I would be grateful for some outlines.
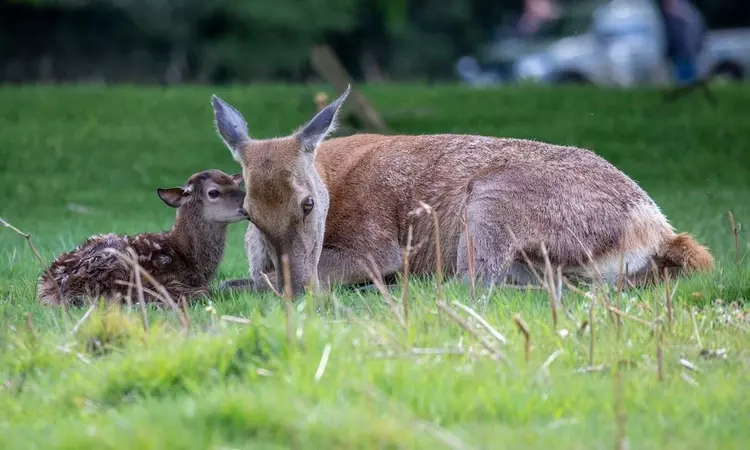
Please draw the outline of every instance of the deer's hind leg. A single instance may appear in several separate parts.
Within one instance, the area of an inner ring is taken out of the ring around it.
[[[457,250],[457,276],[465,280],[469,280],[471,273],[469,265],[470,257],[467,232],[471,239],[473,248],[474,277],[485,284],[539,285],[539,281],[533,270],[520,258],[522,245],[527,236],[523,229],[519,229],[517,216],[514,212],[519,210],[518,196],[508,196],[501,179],[502,173],[491,172],[472,181],[469,186],[465,206],[466,227],[461,229]],[[513,198],[512,202],[506,199]]]

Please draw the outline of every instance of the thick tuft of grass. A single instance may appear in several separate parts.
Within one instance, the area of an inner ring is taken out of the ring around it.
[[[592,292],[564,289],[555,327],[547,292],[478,288],[472,297],[470,287],[449,279],[443,285],[445,304],[438,305],[436,279],[410,279],[406,327],[375,289],[339,289],[299,299],[288,316],[281,299],[268,295],[217,293],[188,306],[189,328],[170,310],[148,307],[145,320],[138,308],[93,307],[63,311],[38,305],[34,287],[41,269],[22,236],[0,227],[0,448],[453,448],[687,448],[744,448],[749,437],[745,412],[750,410],[750,354],[748,350],[750,274],[747,227],[740,226],[750,219],[746,110],[750,102],[748,86],[717,87],[718,106],[712,108],[698,95],[665,105],[656,92],[531,87],[479,90],[455,87],[382,86],[365,89],[396,133],[457,132],[528,138],[591,148],[618,166],[648,191],[679,231],[688,231],[711,248],[717,260],[717,270],[652,289]],[[155,188],[181,185],[192,173],[212,167],[234,173],[238,168],[214,132],[209,101],[212,89],[0,87],[0,216],[30,235],[46,261],[94,233],[156,231],[170,226],[174,212],[157,198]],[[264,86],[222,88],[218,94],[240,108],[258,138],[288,133],[314,113],[313,96],[320,86]],[[231,226],[219,280],[244,276],[248,268],[242,245],[243,227]],[[728,210],[739,224],[738,249],[729,223]],[[402,285],[390,291],[400,309]]]

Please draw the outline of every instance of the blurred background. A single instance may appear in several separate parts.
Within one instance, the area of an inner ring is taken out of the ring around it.
[[[568,83],[627,86],[684,83],[709,74],[726,81],[740,81],[750,76],[750,0],[130,0],[4,0],[0,2],[0,83],[42,83],[215,84],[265,82],[323,82],[309,63],[311,48],[324,43],[333,50],[351,76],[359,82],[457,82],[478,86],[532,81],[551,84]]]

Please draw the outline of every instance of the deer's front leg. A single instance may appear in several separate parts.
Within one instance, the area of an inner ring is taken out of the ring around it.
[[[274,288],[276,288],[274,263],[270,256],[267,242],[260,231],[251,223],[249,223],[244,239],[246,252],[250,268],[249,272],[250,278],[227,280],[221,283],[218,290],[229,290],[244,291],[263,292],[271,289],[263,276],[265,272]]]
[[[322,288],[326,288],[332,284],[341,284],[345,285],[372,281],[368,271],[377,276],[378,272],[383,278],[401,270],[403,262],[401,250],[396,241],[378,246],[372,245],[365,249],[323,248],[318,266],[318,276]],[[376,266],[373,268],[373,261]]]

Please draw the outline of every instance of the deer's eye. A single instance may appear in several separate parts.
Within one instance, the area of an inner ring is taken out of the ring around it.
[[[218,190],[214,189],[210,190],[209,190],[208,194],[209,198],[214,199],[218,198],[220,194],[220,193]]]
[[[312,197],[308,196],[302,203],[302,207],[303,213],[305,216],[309,214],[313,209],[314,205],[314,201]]]

